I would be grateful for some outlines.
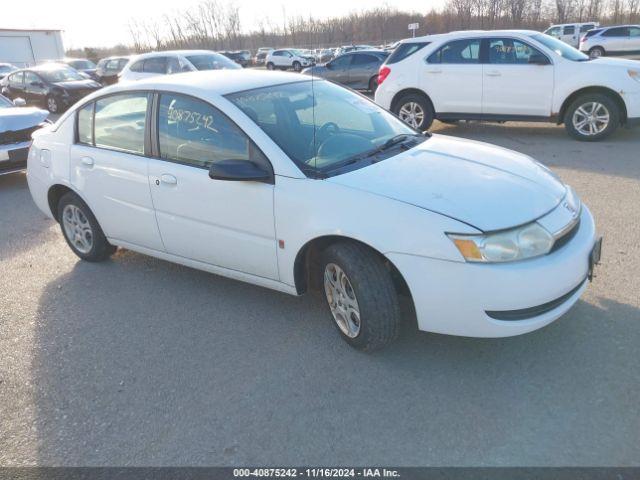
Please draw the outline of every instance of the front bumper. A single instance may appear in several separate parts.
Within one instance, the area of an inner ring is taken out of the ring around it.
[[[565,314],[579,298],[586,287],[589,270],[589,260],[596,238],[594,221],[587,207],[583,205],[579,230],[566,245],[547,255],[519,262],[496,264],[485,264],[447,261],[411,255],[392,253],[387,255],[403,276],[412,295],[420,330],[446,334],[475,337],[503,337],[523,334],[545,326]],[[520,312],[520,318],[500,319],[511,312]]]
[[[17,143],[5,144],[0,145],[0,175],[11,173],[23,170],[26,168],[27,164],[28,153],[31,141]]]

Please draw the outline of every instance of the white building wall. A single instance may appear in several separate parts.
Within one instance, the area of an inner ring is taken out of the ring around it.
[[[58,60],[64,58],[64,49],[62,39],[61,31],[51,30],[6,30],[0,29],[0,63],[11,63],[19,67],[31,66],[49,60]]]

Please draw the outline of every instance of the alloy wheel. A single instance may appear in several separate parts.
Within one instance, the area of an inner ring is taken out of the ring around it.
[[[56,113],[58,109],[57,101],[52,97],[51,97],[47,99],[47,104],[48,110],[52,113]]]
[[[408,102],[403,105],[400,109],[398,115],[400,119],[412,127],[417,128],[423,123],[424,119],[425,113],[422,107],[416,102]]]
[[[336,323],[344,335],[350,338],[354,338],[358,336],[361,327],[359,306],[356,296],[349,279],[343,270],[337,265],[333,263],[326,264],[324,275],[324,285],[326,297],[332,314]]]
[[[65,234],[70,243],[81,253],[88,254],[91,250],[93,246],[93,231],[89,222],[85,215],[80,208],[72,204],[67,204],[63,210],[63,226]]]
[[[588,102],[578,107],[574,112],[572,118],[572,122],[574,127],[581,135],[588,136],[596,135],[601,133],[608,127],[610,120],[610,113],[606,107],[606,106],[598,102]]]

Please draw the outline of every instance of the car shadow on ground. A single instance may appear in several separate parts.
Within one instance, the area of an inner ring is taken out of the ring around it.
[[[48,284],[39,300],[32,367],[40,464],[90,465],[359,464],[428,465],[526,464],[533,465],[629,464],[636,452],[638,426],[637,405],[640,366],[637,351],[629,349],[640,342],[640,311],[634,307],[600,298],[598,306],[581,301],[557,323],[525,336],[502,339],[471,339],[418,332],[410,320],[403,326],[399,340],[385,350],[367,355],[349,348],[339,337],[319,294],[294,297],[121,250],[109,261],[97,265],[79,261],[70,271]],[[343,447],[357,438],[357,448]]]

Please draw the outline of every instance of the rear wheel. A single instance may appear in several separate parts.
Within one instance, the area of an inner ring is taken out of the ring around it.
[[[372,351],[383,347],[396,338],[400,321],[400,311],[397,293],[391,275],[378,255],[363,245],[349,242],[332,244],[323,253],[321,262],[325,297],[335,324],[344,340],[354,347],[364,351]]]
[[[64,237],[73,252],[82,259],[93,262],[98,262],[106,259],[116,251],[116,247],[109,243],[95,217],[84,201],[76,194],[68,191],[60,200],[58,204],[58,217]]]
[[[427,130],[431,125],[434,119],[434,112],[430,102],[423,96],[415,93],[411,93],[403,96],[397,101],[394,107],[393,112],[403,121],[414,128],[421,131]]]
[[[602,56],[604,56],[605,52],[603,48],[601,47],[594,47],[590,49],[588,53],[590,58],[598,58]]]
[[[587,141],[596,141],[606,138],[614,132],[620,123],[620,113],[619,108],[615,101],[608,96],[603,94],[594,93],[579,96],[567,109],[564,119],[565,128],[570,135],[578,140]]]

